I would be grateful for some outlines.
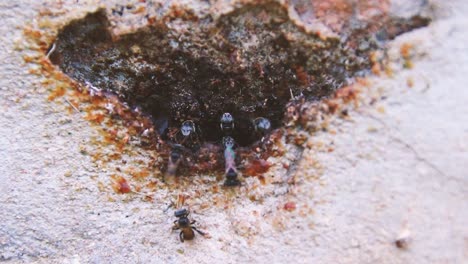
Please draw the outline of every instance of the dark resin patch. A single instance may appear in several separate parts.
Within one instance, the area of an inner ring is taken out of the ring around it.
[[[50,56],[51,61],[58,66],[67,74],[78,81],[117,95],[121,100],[151,116],[157,131],[167,140],[175,140],[170,133],[179,128],[184,121],[191,120],[196,124],[199,139],[201,143],[207,142],[220,143],[223,135],[219,125],[222,114],[229,111],[235,119],[235,128],[232,136],[240,146],[248,146],[262,138],[254,130],[253,123],[256,118],[263,117],[271,121],[272,128],[282,127],[286,104],[294,98],[303,97],[307,100],[318,100],[327,96],[356,77],[365,74],[371,66],[368,54],[381,46],[384,41],[400,33],[428,24],[428,19],[393,20],[386,18],[387,25],[374,30],[375,25],[364,28],[344,29],[343,37],[323,39],[314,34],[307,34],[292,21],[283,7],[277,4],[263,5],[249,5],[221,17],[214,22],[211,18],[181,17],[179,23],[172,23],[170,28],[163,20],[129,34],[114,36],[110,33],[108,20],[104,11],[93,13],[64,27],[58,35],[54,52]]]

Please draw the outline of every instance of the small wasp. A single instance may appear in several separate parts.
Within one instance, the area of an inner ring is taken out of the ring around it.
[[[265,136],[271,129],[271,123],[269,119],[263,117],[259,117],[253,120],[253,122],[254,128],[256,133],[260,134],[261,136]]]
[[[233,132],[234,128],[234,120],[233,116],[229,113],[224,113],[221,118],[220,121],[220,127],[222,131],[226,134],[230,134]]]
[[[181,145],[177,144],[175,144],[172,149],[170,154],[167,171],[167,175],[171,176],[175,176],[180,163],[181,163],[182,158],[182,154],[183,148]]]
[[[175,215],[178,219],[174,221],[174,225],[171,230],[182,230],[179,234],[180,241],[184,243],[184,240],[191,240],[193,239],[195,235],[194,230],[203,236],[207,236],[205,235],[207,234],[197,229],[196,227],[192,226],[196,221],[194,220],[190,222],[188,218],[189,212],[187,209],[180,209],[175,211]]]
[[[180,133],[182,134],[182,138],[183,139],[179,140],[180,144],[181,144],[187,147],[195,147],[200,145],[199,137],[198,133],[201,129],[197,129],[196,123],[191,120],[187,120],[182,123],[180,129]]]
[[[195,133],[195,123],[191,120],[187,120],[183,122],[181,126],[181,132],[184,137],[185,137],[189,136],[192,132]]]
[[[223,144],[225,148],[224,152],[225,164],[225,172],[226,180],[224,184],[226,186],[234,186],[239,185],[239,181],[237,178],[238,173],[235,164],[235,153],[233,149],[235,144],[235,142],[233,138],[229,136],[227,136],[223,138]]]

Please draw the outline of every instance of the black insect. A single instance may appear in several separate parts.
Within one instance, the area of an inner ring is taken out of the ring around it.
[[[225,175],[226,179],[224,183],[224,186],[230,187],[233,186],[238,186],[240,183],[237,176],[237,172],[231,168],[232,169],[229,169]]]
[[[203,236],[207,234],[197,229],[196,227],[192,226],[196,221],[195,220],[191,221],[188,219],[189,211],[186,209],[180,209],[176,211],[175,210],[175,215],[178,219],[174,221],[174,225],[171,230],[182,230],[179,234],[180,241],[184,243],[184,240],[191,240],[193,239],[195,235],[194,230]]]
[[[268,133],[271,129],[272,128],[271,123],[269,120],[269,119],[263,117],[259,117],[253,120],[254,128],[256,132],[257,133],[263,136]]]
[[[180,133],[182,137],[183,138],[179,140],[180,144],[186,146],[186,147],[195,149],[195,148],[199,147],[200,143],[199,136],[200,138],[200,128],[196,125],[194,121],[190,120],[185,120],[181,125],[180,129]]]
[[[237,172],[235,161],[235,152],[233,148],[234,148],[235,142],[233,138],[228,136],[227,136],[223,138],[223,144],[225,148],[224,152],[225,162],[225,175],[226,179],[224,185],[227,186],[236,186],[240,183],[237,177],[238,173]]]
[[[175,176],[177,172],[177,170],[182,159],[182,155],[183,149],[181,145],[175,144],[173,147],[171,152],[170,155],[167,170],[167,175],[171,176]]]
[[[191,133],[195,133],[195,123],[191,120],[187,120],[183,122],[181,126],[181,131],[182,135],[186,137],[190,135]]]
[[[224,134],[227,135],[231,135],[234,129],[234,120],[233,116],[229,113],[224,113],[221,118],[220,121],[220,127]]]

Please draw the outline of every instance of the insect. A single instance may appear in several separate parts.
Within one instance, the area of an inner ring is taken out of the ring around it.
[[[197,229],[196,227],[192,226],[196,221],[195,220],[191,221],[188,219],[189,211],[186,209],[180,209],[175,211],[175,215],[178,219],[174,221],[174,225],[171,230],[181,230],[179,234],[180,241],[184,243],[184,240],[191,240],[193,239],[195,235],[194,230],[203,236],[207,234]]]
[[[186,147],[193,147],[199,145],[200,145],[199,136],[197,131],[201,129],[197,129],[195,124],[196,123],[191,120],[185,120],[181,125],[180,131],[182,135],[182,139],[179,144],[186,145],[188,146]]]
[[[220,127],[222,131],[226,134],[231,134],[234,129],[234,120],[233,116],[229,113],[224,113],[221,118],[220,121]]]
[[[263,136],[268,133],[271,129],[271,123],[269,119],[263,117],[259,117],[253,120],[254,128],[256,132],[257,133]]]
[[[195,123],[191,120],[187,120],[183,122],[181,126],[181,130],[180,130],[183,136],[186,137],[190,135],[191,133],[195,133]]]
[[[172,149],[171,153],[170,154],[168,165],[167,172],[166,174],[170,176],[175,176],[179,165],[181,163],[182,157],[182,146],[178,144],[175,144]]]
[[[227,136],[223,138],[223,144],[225,148],[224,152],[225,164],[225,173],[226,179],[224,185],[227,186],[234,186],[239,185],[239,181],[237,178],[237,170],[235,164],[235,153],[233,149],[235,144],[235,142],[233,138],[229,136]]]

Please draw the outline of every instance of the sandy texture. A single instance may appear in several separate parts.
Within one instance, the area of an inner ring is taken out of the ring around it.
[[[200,229],[207,231],[212,238],[196,237],[194,241],[181,244],[177,234],[169,232],[174,218],[172,209],[166,211],[171,197],[179,191],[161,189],[153,194],[153,202],[144,201],[136,194],[129,196],[113,194],[106,169],[79,152],[97,132],[80,114],[66,111],[65,97],[61,103],[46,101],[48,91],[38,83],[41,77],[29,74],[22,57],[26,51],[17,51],[15,43],[23,37],[22,26],[34,18],[42,4],[35,1],[22,1],[0,4],[1,29],[0,48],[0,182],[0,260],[15,263],[26,262],[49,263],[236,263],[240,262],[277,263],[293,262],[300,263],[462,263],[468,260],[468,233],[466,222],[468,218],[468,125],[466,121],[468,94],[465,87],[468,80],[468,2],[460,1],[433,1],[434,21],[430,26],[402,35],[389,45],[395,75],[370,78],[370,83],[362,94],[361,106],[350,108],[350,117],[346,119],[334,118],[330,126],[331,132],[315,134],[308,139],[312,148],[306,148],[298,164],[295,186],[275,186],[273,192],[258,199],[250,199],[242,191],[210,194],[206,198],[224,199],[229,206],[212,206],[202,209],[203,197],[189,202],[196,211],[192,216],[199,222]],[[414,45],[413,69],[401,69],[400,46],[409,42]],[[401,235],[409,240],[407,249],[398,249],[394,242]],[[203,192],[203,186],[181,188],[180,193]],[[289,201],[297,207],[290,212],[283,209]],[[92,10],[96,5],[84,3],[80,8]],[[218,184],[207,175],[209,185]]]

